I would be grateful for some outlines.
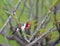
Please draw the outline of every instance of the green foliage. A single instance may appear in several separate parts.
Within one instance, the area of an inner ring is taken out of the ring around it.
[[[14,7],[18,1],[19,0],[13,0],[13,3],[12,3],[14,6],[11,5],[9,0],[0,0],[0,30],[1,28],[8,17],[7,16],[5,13],[5,11],[3,9],[5,8],[6,9],[4,5],[4,2],[7,6],[7,10],[8,8],[9,10],[14,8]],[[22,11],[20,11],[23,7],[24,4],[22,2],[19,6],[19,7],[16,12],[18,19],[18,21],[22,24],[23,22],[24,24],[26,20],[28,20],[29,13],[29,9],[25,7],[24,11],[21,17],[21,13],[20,12]],[[43,9],[44,7],[43,11],[43,15],[45,15],[50,8],[50,7],[55,5],[56,4],[55,0],[44,0],[44,4]],[[46,29],[41,29],[38,34],[39,35],[52,26],[54,21],[54,17],[52,13],[51,13],[49,17],[51,19],[51,23],[50,21],[48,25],[47,23]],[[39,14],[38,12],[39,18],[40,20],[38,21],[41,21],[43,16],[41,15],[42,11],[41,8],[42,10],[41,5],[42,0],[39,0],[40,4],[39,2]],[[54,41],[57,37],[58,35],[57,31],[53,31],[55,32],[51,32],[52,36],[51,38],[52,40],[50,41]],[[20,46],[15,42],[17,41],[10,40],[12,41],[8,40],[6,41],[8,42],[10,46]],[[35,23],[34,25],[35,21],[36,20],[31,20],[30,22],[29,20],[31,27],[31,33],[35,32],[34,31],[34,27]],[[33,0],[33,9],[32,9],[34,13],[35,16],[36,13],[36,4],[35,6],[36,0]],[[3,36],[1,34],[0,37],[0,43],[6,44],[5,43],[5,41]],[[60,21],[60,13],[57,13],[57,17],[56,15],[58,21]],[[13,23],[12,21],[13,25],[13,26],[17,26],[16,25],[15,21],[16,22],[13,18]],[[9,30],[7,28],[8,28],[8,24],[6,29],[7,29],[7,34],[9,34]],[[57,2],[60,2],[60,0],[57,0]],[[60,46],[60,44],[55,45],[58,46]],[[26,1],[29,2],[29,1],[30,0]],[[3,21],[4,19],[4,23]],[[28,4],[29,4],[29,3],[28,2]],[[2,19],[1,20],[1,18],[2,18]],[[11,35],[11,34],[10,33],[10,35]]]

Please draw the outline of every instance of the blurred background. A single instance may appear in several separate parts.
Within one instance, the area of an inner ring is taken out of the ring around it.
[[[54,15],[56,15],[56,20],[57,18],[58,23],[60,23],[60,0],[56,1],[57,0],[0,0],[0,31],[3,30],[2,32],[3,33],[1,33],[0,34],[0,44],[1,44],[0,46],[2,46],[2,45],[5,46],[20,46],[20,44],[16,41],[18,40],[11,40],[6,38],[6,36],[13,36],[11,31],[12,31],[10,27],[11,27],[10,23],[11,21],[13,28],[14,26],[14,30],[17,26],[18,25],[18,21],[22,26],[26,21],[30,21],[29,22],[31,25],[31,30],[30,28],[31,36],[35,31],[36,30],[34,26],[36,26],[37,29],[38,24],[37,26],[34,24],[41,23],[45,16],[49,11],[50,10],[51,11],[50,15],[46,20],[44,24],[42,31],[45,32],[43,30],[47,30],[52,26],[54,26],[55,28],[55,30],[50,32],[51,36],[50,38],[51,38],[49,42],[49,43],[54,41],[58,38],[59,34],[57,30],[55,25],[57,25],[54,23],[56,23],[54,19]],[[7,23],[9,17],[10,15],[10,14],[14,13],[10,22]],[[7,24],[6,25],[4,28],[5,29],[1,28],[3,27],[6,21]],[[59,43],[58,43],[54,46],[60,46],[60,40]],[[54,11],[54,10],[55,6],[57,8],[55,10],[57,11]],[[43,40],[43,41],[45,45],[45,40]],[[56,14],[54,13],[53,12],[56,12]],[[59,28],[60,28],[60,27],[58,24]],[[39,35],[41,33],[37,34]],[[36,36],[38,37],[40,36]]]

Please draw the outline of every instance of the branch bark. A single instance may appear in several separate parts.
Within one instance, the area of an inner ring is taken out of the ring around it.
[[[32,35],[30,39],[30,42],[32,40],[41,28],[48,17],[50,13],[50,9],[47,14],[42,21],[40,25],[39,23],[39,25],[35,31]]]
[[[43,37],[48,33],[54,30],[54,27],[53,26],[50,28],[40,36],[30,43],[31,44],[29,44],[25,46],[30,46],[37,42],[37,41]]]

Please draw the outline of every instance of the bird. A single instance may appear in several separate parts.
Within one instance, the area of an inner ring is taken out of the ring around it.
[[[28,35],[30,35],[30,26],[29,21],[26,21],[22,27],[21,25],[21,29],[23,33],[24,32]]]
[[[29,26],[29,22],[27,20],[22,27],[21,25],[21,29],[23,30],[26,30]]]
[[[18,26],[15,30],[15,31],[14,30],[12,34],[16,34],[14,33],[20,31],[21,31],[21,35],[23,31],[27,31],[25,30],[29,28],[29,26],[30,26],[28,21],[26,21],[23,26],[22,25],[19,29]]]

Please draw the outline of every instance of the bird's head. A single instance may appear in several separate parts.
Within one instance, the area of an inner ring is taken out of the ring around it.
[[[27,20],[23,26],[21,26],[22,31],[23,30],[26,30],[29,26],[29,22]]]

